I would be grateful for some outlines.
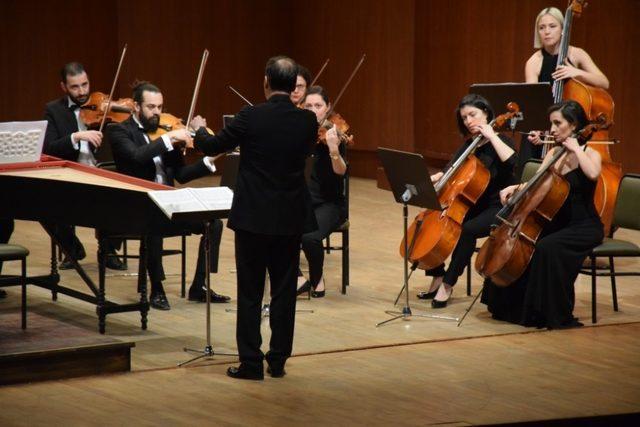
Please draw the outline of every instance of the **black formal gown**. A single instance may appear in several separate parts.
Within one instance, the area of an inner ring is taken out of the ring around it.
[[[486,280],[482,299],[495,319],[504,320],[526,326],[546,327],[550,329],[575,326],[580,325],[573,314],[575,300],[574,283],[585,258],[592,249],[602,242],[604,236],[603,227],[594,205],[593,199],[596,182],[589,179],[579,167],[564,175],[571,187],[566,201],[551,223],[546,227],[541,238],[537,242],[535,251],[527,270],[516,282],[507,287],[498,287]]]

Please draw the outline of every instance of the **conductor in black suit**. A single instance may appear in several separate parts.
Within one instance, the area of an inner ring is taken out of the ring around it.
[[[190,137],[185,129],[173,130],[152,141],[146,133],[157,130],[163,106],[163,97],[159,88],[149,82],[141,82],[134,88],[133,97],[135,110],[130,118],[119,124],[109,126],[106,131],[106,139],[111,146],[117,170],[127,175],[171,186],[177,181],[183,183],[211,174],[216,170],[212,160],[206,157],[201,161],[186,166],[181,149]],[[148,240],[148,267],[151,283],[151,306],[158,309],[166,310],[171,309],[161,283],[165,279],[162,264],[162,236],[151,236]],[[205,286],[206,264],[203,238],[201,238],[196,272],[188,296],[190,301],[204,302],[206,298]],[[217,272],[219,248],[222,231],[222,221],[216,220],[211,223],[211,258],[210,272]],[[228,302],[230,298],[211,291],[211,301],[219,303]],[[196,227],[190,231],[203,232]]]
[[[274,377],[283,377],[285,363],[292,351],[295,314],[297,273],[299,264],[301,235],[315,228],[315,218],[312,213],[310,197],[304,178],[305,160],[310,154],[317,139],[318,121],[312,112],[298,108],[290,101],[290,93],[295,89],[298,66],[292,59],[285,57],[273,57],[266,63],[264,90],[267,102],[242,109],[230,124],[215,136],[208,135],[204,129],[206,121],[198,115],[190,125],[197,130],[193,145],[206,154],[212,155],[240,147],[240,160],[238,176],[228,226],[235,231],[235,252],[237,272],[238,308],[236,338],[241,362],[239,366],[229,368],[226,374],[234,378],[263,380],[263,358],[267,360],[269,373]],[[267,269],[271,283],[270,325],[272,332],[268,354],[264,355],[260,349],[262,340],[260,332],[261,306]]]
[[[60,73],[60,86],[65,96],[47,103],[45,109],[45,118],[47,125],[43,147],[43,153],[63,159],[91,166],[96,166],[96,161],[93,151],[101,146],[103,136],[101,132],[94,130],[89,130],[80,118],[80,107],[88,101],[90,94],[90,81],[84,66],[77,62],[71,62],[63,66]],[[50,227],[63,247],[77,260],[83,259],[86,255],[82,244],[77,237],[73,226],[57,224]],[[127,268],[117,257],[108,257],[106,265],[110,269],[123,270]],[[115,254],[115,247],[120,246],[118,242],[108,241],[107,251],[111,254]],[[69,259],[65,258],[59,268],[64,269],[71,269],[73,265]]]

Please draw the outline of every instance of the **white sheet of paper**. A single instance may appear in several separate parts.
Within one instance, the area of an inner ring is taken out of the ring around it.
[[[43,120],[42,121],[20,122],[6,122],[0,123],[0,164],[10,163],[33,162],[40,160],[47,125],[47,121]]]
[[[233,191],[227,187],[207,187],[203,188],[189,188],[205,206],[209,210],[226,210],[231,209],[231,206],[233,198]]]

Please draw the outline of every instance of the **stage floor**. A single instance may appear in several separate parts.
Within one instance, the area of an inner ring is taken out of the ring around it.
[[[282,387],[291,398],[317,380],[327,388],[282,404],[294,413],[298,404],[312,405],[313,396],[328,404],[334,399],[357,400],[366,413],[368,394],[355,388],[361,382],[373,381],[381,400],[385,394],[380,388],[387,388],[390,408],[381,409],[382,403],[374,400],[370,403],[387,414],[396,414],[413,400],[424,403],[418,412],[424,414],[435,406],[450,406],[450,397],[464,390],[453,387],[456,382],[465,383],[468,370],[480,375],[478,384],[469,383],[467,393],[479,393],[490,407],[497,399],[490,397],[495,391],[489,365],[500,364],[502,375],[509,375],[509,387],[518,387],[517,374],[521,367],[545,357],[552,367],[548,376],[541,367],[533,373],[546,377],[545,389],[536,391],[541,399],[551,389],[564,394],[563,364],[590,365],[598,384],[607,383],[626,405],[615,406],[614,411],[640,410],[640,385],[616,388],[607,363],[606,372],[597,367],[602,361],[590,351],[628,358],[620,362],[639,384],[638,360],[640,309],[640,288],[635,277],[618,278],[619,312],[614,312],[611,305],[611,291],[608,279],[599,277],[597,327],[592,329],[590,279],[582,275],[576,284],[576,314],[585,324],[585,329],[565,331],[540,331],[493,320],[482,305],[478,302],[460,328],[454,321],[417,318],[407,321],[397,321],[377,328],[376,323],[388,318],[385,310],[393,309],[393,302],[402,284],[402,261],[397,251],[402,235],[402,207],[395,203],[390,192],[376,188],[375,181],[351,178],[351,284],[346,295],[340,295],[341,257],[339,251],[325,257],[326,298],[298,301],[298,308],[314,310],[297,314],[294,350],[295,356],[291,361],[291,378],[284,379]],[[120,340],[137,342],[132,354],[132,371],[142,371],[173,367],[192,356],[182,351],[183,347],[203,348],[205,344],[205,306],[179,298],[179,275],[171,274],[164,285],[172,308],[169,312],[150,310],[148,331],[141,331],[139,313],[114,314],[107,317],[107,336]],[[235,307],[236,298],[232,231],[225,228],[222,239],[219,273],[212,276],[213,289],[232,297],[231,304],[212,304],[212,334],[214,349],[221,352],[235,352],[235,314],[224,311]],[[94,306],[62,295],[57,302],[51,301],[50,293],[40,288],[29,287],[29,311],[92,331],[98,330]],[[18,221],[12,241],[29,247],[28,270],[30,276],[48,272],[49,242],[38,224]],[[158,375],[158,381],[200,381],[201,376],[236,391],[249,386],[231,385],[223,375],[225,366],[237,358],[217,356],[203,368],[141,373],[137,376],[144,385],[143,375]],[[416,299],[415,294],[429,285],[419,270],[410,281],[410,301],[413,312],[461,317],[473,298],[466,296],[466,277],[462,276],[447,309],[433,310],[429,304]],[[107,296],[121,302],[136,301],[136,277],[109,278]],[[96,245],[92,230],[77,229],[89,256],[82,262],[92,276],[97,278]],[[188,241],[187,288],[195,270],[198,236],[189,236]],[[19,310],[19,289],[8,287],[9,297],[0,301],[0,312]],[[63,281],[80,290],[84,286],[75,272],[63,271]],[[163,258],[167,273],[179,273],[179,256]],[[407,381],[408,402],[394,392],[395,384]],[[627,261],[616,264],[617,270],[640,269],[639,261]],[[622,230],[616,236],[640,242],[640,233]],[[480,291],[481,278],[474,272],[472,276],[473,295]],[[576,407],[577,414],[612,413]],[[473,395],[465,410],[482,406]],[[585,341],[584,348],[573,348],[573,336]],[[263,322],[263,341],[269,343],[268,322]],[[166,239],[165,247],[179,247],[179,239]],[[620,355],[616,343],[623,340],[627,350]],[[355,402],[341,407],[345,411],[345,423],[350,420],[348,410]],[[570,376],[582,381],[582,371],[575,369]],[[410,384],[419,384],[414,396],[409,392]],[[445,389],[438,403],[434,390]],[[130,260],[130,272],[136,272],[136,260]],[[5,273],[15,272],[17,267],[5,265]],[[292,416],[291,421],[302,422],[310,418]],[[507,410],[518,415],[519,408],[515,404]],[[211,412],[218,412],[219,405],[212,401]],[[209,410],[201,407],[196,412],[204,414]],[[467,419],[461,415],[449,422]],[[251,399],[260,399],[260,390]],[[411,208],[410,217],[419,211]],[[556,358],[563,362],[553,367]],[[18,325],[0,325],[4,329]],[[250,417],[241,423],[256,421]],[[200,185],[211,184],[201,179]],[[386,362],[377,360],[379,354]]]

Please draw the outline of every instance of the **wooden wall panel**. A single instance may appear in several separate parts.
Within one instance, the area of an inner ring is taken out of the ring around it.
[[[57,2],[6,0],[1,4],[0,21],[1,35],[0,42],[0,121],[42,119],[46,102],[61,96],[59,71],[64,64],[71,61],[80,61],[87,67],[93,88],[107,87],[117,64],[116,40],[117,36],[117,18],[114,7],[108,3],[89,4],[76,0]]]
[[[220,128],[222,113],[236,113],[244,103],[225,87],[230,83],[256,103],[262,101],[263,66],[268,57],[281,53],[291,55],[315,73],[328,56],[332,61],[320,81],[334,97],[361,54],[367,52],[367,60],[338,107],[353,128],[358,142],[350,154],[353,176],[374,177],[378,163],[374,151],[379,145],[420,152],[435,160],[448,158],[459,143],[453,112],[458,101],[473,82],[523,81],[523,64],[532,52],[533,22],[540,9],[551,4],[565,9],[565,0],[483,0],[445,1],[387,0],[329,0],[319,3],[288,0],[263,1],[203,0],[133,1],[119,0],[104,4],[88,4],[73,0],[58,2],[6,0],[2,2],[0,49],[0,121],[40,119],[45,102],[59,96],[58,69],[66,62],[79,59],[89,71],[94,90],[108,91],[122,44],[130,44],[117,95],[130,96],[129,84],[136,78],[150,80],[162,87],[168,111],[186,117],[202,49],[207,46],[212,53],[203,84],[197,111],[207,117],[213,128]],[[623,142],[613,150],[614,158],[622,159],[626,171],[640,171],[640,151],[634,147],[640,128],[635,105],[640,96],[640,61],[636,42],[640,39],[640,0],[593,0],[575,23],[572,43],[586,49],[611,80],[611,93],[616,103],[615,125],[611,133]]]
[[[378,146],[389,146],[409,151],[413,150],[413,76],[414,62],[413,43],[414,37],[413,24],[414,0],[383,0],[374,2],[357,0],[329,0],[321,3],[313,2],[292,2],[294,34],[292,56],[309,68],[312,74],[316,74],[326,58],[330,58],[330,63],[318,83],[326,88],[332,98],[336,96],[362,54],[366,53],[367,57],[364,64],[341,100],[337,109],[352,127],[357,143],[350,151],[351,173],[357,176],[374,177],[377,166],[377,158],[374,153]]]

